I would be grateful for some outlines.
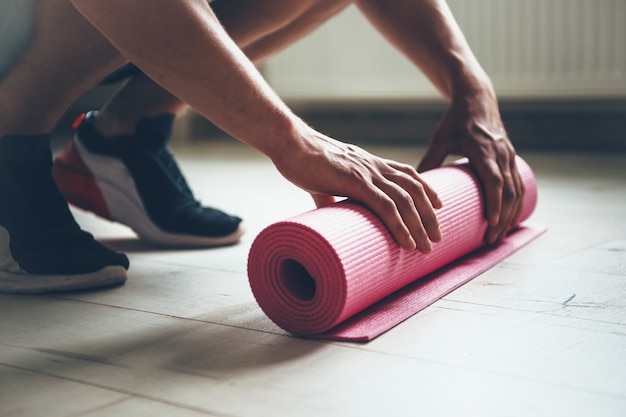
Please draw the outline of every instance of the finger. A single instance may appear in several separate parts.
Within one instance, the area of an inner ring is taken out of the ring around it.
[[[423,172],[432,169],[436,168],[442,165],[449,152],[445,146],[441,145],[439,141],[431,141],[431,143],[424,154],[417,168],[418,172]]]
[[[479,178],[482,183],[485,196],[485,215],[488,222],[489,226],[494,227],[498,225],[502,206],[502,193],[504,182],[500,169],[497,163],[494,159],[481,160],[477,161],[469,159],[477,173]]]
[[[333,196],[322,194],[315,193],[311,193],[311,195],[315,203],[317,208],[328,206],[334,204],[336,201],[335,197]]]
[[[418,176],[417,180],[411,176],[404,177],[400,176],[395,180],[393,185],[399,186],[409,194],[413,206],[417,211],[421,220],[421,224],[426,231],[428,238],[435,243],[441,241],[442,236],[438,221],[429,192],[435,193],[430,186]],[[440,203],[437,196],[436,200]],[[410,226],[408,230],[412,230]],[[401,214],[404,212],[401,209]],[[410,216],[411,213],[407,211]]]
[[[407,227],[416,244],[416,248],[420,251],[426,253],[430,252],[432,248],[430,241],[441,241],[441,233],[435,212],[421,184],[408,177],[403,178],[396,182],[384,180],[377,184],[383,192],[392,198],[403,221]]]
[[[515,158],[513,156],[510,168],[513,181],[515,185],[515,201],[511,202],[511,207],[510,215],[507,216],[507,219],[502,220],[501,223],[502,229],[496,238],[494,243],[500,243],[506,236],[510,230],[519,224],[519,219],[523,209],[525,189],[524,184],[515,162]]]
[[[443,207],[443,204],[439,197],[437,193],[421,176],[416,169],[408,165],[390,161],[390,165],[408,175],[412,178],[420,183],[423,187],[423,189],[427,196],[430,202],[435,209],[439,209]]]
[[[500,168],[503,180],[502,199],[502,206],[499,221],[497,226],[490,228],[487,235],[488,243],[501,242],[509,230],[515,225],[521,211],[523,203],[523,182],[517,168],[514,151],[512,148],[507,152],[502,154],[503,156],[499,159],[500,163]]]
[[[517,196],[517,209],[510,227],[518,226],[524,205],[525,193],[526,192],[525,185],[517,166],[517,162],[515,157],[512,158],[511,168],[514,173],[514,177],[516,182]]]
[[[487,241],[491,244],[501,242],[509,228],[517,209],[516,203],[517,193],[514,177],[509,165],[502,168],[503,187],[502,188],[502,205],[497,225],[490,227],[487,234]]]
[[[368,192],[367,194],[372,196],[372,198],[359,199],[377,215],[388,229],[397,243],[405,249],[412,251],[417,248],[416,242],[403,219],[394,200],[380,189],[376,188],[375,192]]]

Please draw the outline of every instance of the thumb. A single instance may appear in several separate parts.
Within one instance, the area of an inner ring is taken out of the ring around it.
[[[432,169],[436,168],[442,165],[444,161],[448,154],[448,151],[445,146],[443,146],[432,140],[431,143],[422,157],[417,169],[418,172],[423,172]]]
[[[336,201],[334,196],[333,196],[322,194],[311,193],[311,195],[315,203],[317,208],[319,208],[327,206],[335,203]]]

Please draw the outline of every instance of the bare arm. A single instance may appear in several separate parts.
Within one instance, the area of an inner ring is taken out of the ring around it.
[[[451,12],[444,0],[360,0],[357,4],[378,30],[426,75],[441,93],[451,104],[434,134],[429,147],[417,168],[421,171],[433,168],[442,164],[447,155],[452,154],[467,156],[475,167],[485,187],[486,201],[486,216],[490,225],[485,238],[491,243],[501,240],[509,227],[515,224],[521,212],[524,191],[523,184],[515,165],[515,152],[502,123],[494,90],[489,78],[474,56]]]
[[[267,154],[274,154],[282,145],[286,132],[293,128],[295,118],[264,81],[253,65],[236,46],[222,28],[207,2],[202,0],[190,1],[144,0],[128,2],[124,0],[95,1],[73,0],[77,9],[87,17],[124,56],[139,66],[153,79],[203,113],[210,112],[211,120],[233,135]],[[263,125],[265,135],[258,135],[258,125]]]
[[[295,184],[312,193],[318,202],[335,195],[351,197],[364,203],[380,216],[399,244],[408,249],[430,250],[430,240],[439,241],[441,236],[433,207],[441,206],[436,193],[423,182],[416,170],[408,166],[376,157],[356,147],[344,144],[311,129],[292,113],[266,83],[253,65],[227,35],[205,0],[71,0],[75,6],[116,48],[154,80],[235,137],[258,149],[270,157],[282,174]]]

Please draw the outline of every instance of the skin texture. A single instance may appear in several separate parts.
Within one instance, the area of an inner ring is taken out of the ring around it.
[[[177,113],[188,104],[230,134],[266,154],[287,179],[311,193],[317,205],[331,204],[335,196],[346,196],[361,201],[376,212],[402,247],[428,252],[441,237],[434,209],[442,206],[435,193],[410,166],[374,156],[364,150],[319,133],[298,118],[269,87],[254,65],[304,36],[348,5],[351,1],[218,0],[210,4],[203,0],[40,0],[36,32],[28,48],[0,82],[0,115],[0,136],[9,133],[33,134],[50,132],[69,104],[110,72],[130,59],[148,76],[132,78],[100,111],[96,126],[106,135],[132,132],[138,119],[168,112]],[[466,155],[474,164],[487,190],[486,215],[491,225],[486,237],[491,243],[500,240],[519,215],[523,193],[513,158],[515,152],[503,128],[491,82],[475,59],[444,2],[433,0],[373,0],[356,2],[365,15],[384,36],[423,71],[450,102],[450,108],[442,120],[419,166],[420,171],[437,167],[448,154]],[[33,103],[42,118],[33,121]]]
[[[441,93],[450,103],[449,109],[443,117],[431,139],[430,146],[417,167],[420,172],[440,166],[448,155],[466,156],[474,166],[484,185],[486,196],[486,217],[490,226],[485,239],[490,243],[500,242],[509,228],[516,224],[522,209],[524,187],[515,164],[515,151],[502,122],[495,93],[488,77],[474,56],[446,3],[440,0],[361,0],[357,4],[374,26],[431,80]]]

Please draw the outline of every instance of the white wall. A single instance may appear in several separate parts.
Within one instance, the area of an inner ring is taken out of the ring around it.
[[[475,53],[491,77],[501,98],[626,98],[626,0],[449,0],[450,6]],[[269,81],[284,98],[291,99],[432,99],[439,96],[422,75],[380,37],[353,6],[314,33],[269,61],[264,68]]]

